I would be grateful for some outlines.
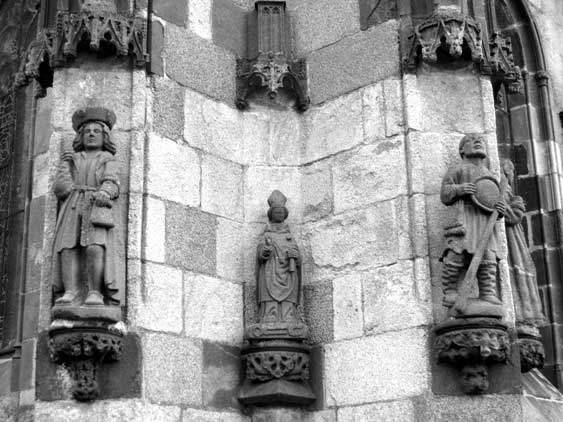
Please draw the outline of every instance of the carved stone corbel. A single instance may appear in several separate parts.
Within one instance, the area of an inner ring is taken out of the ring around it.
[[[93,2],[85,4],[80,12],[71,12],[67,10],[58,10],[56,17],[56,25],[52,28],[46,28],[40,31],[35,41],[30,44],[16,79],[16,86],[22,86],[34,79],[38,81],[43,88],[50,86],[53,77],[49,75],[53,69],[63,67],[70,63],[78,56],[79,48],[85,48],[98,53],[102,56],[114,55],[119,56],[133,56],[136,67],[143,67],[148,61],[146,42],[146,20],[133,13],[128,15],[117,13],[114,6],[98,5]]]
[[[66,367],[70,373],[73,381],[72,393],[74,398],[79,401],[90,401],[96,399],[99,394],[99,386],[97,380],[98,366],[103,362],[120,361],[123,351],[122,339],[124,334],[123,323],[116,324],[70,321],[64,321],[58,320],[53,323],[49,331],[48,346],[51,360]]]
[[[521,92],[523,86],[521,69],[515,65],[512,49],[511,40],[504,37],[495,31],[492,36],[489,42],[489,48],[485,50],[485,54],[481,69],[482,73],[486,75],[490,75],[496,92],[498,87],[501,83],[507,86],[509,93],[517,93]]]
[[[461,378],[461,387],[466,394],[480,394],[485,392],[489,389],[488,367],[493,364],[501,364],[506,363],[510,354],[510,341],[507,331],[508,327],[497,319],[489,318],[469,318],[465,319],[456,319],[442,324],[435,329],[436,337],[434,348],[436,352],[438,363],[443,364],[450,364],[460,369]]]
[[[306,63],[304,59],[296,60],[289,58],[287,48],[287,28],[285,12],[285,2],[273,1],[260,1],[256,3],[258,32],[258,56],[253,59],[237,59],[237,86],[236,107],[245,110],[248,106],[248,96],[265,89],[272,100],[277,96],[281,88],[294,94],[296,98],[296,109],[301,112],[306,111],[310,103],[307,93]]]

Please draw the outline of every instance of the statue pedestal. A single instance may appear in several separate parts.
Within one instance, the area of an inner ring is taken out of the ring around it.
[[[310,347],[303,343],[304,338],[290,339],[247,339],[248,343],[242,350],[241,355],[245,368],[245,379],[238,396],[239,401],[246,405],[305,405],[313,402],[315,397],[308,383],[309,375],[309,361]]]
[[[49,329],[49,339],[48,344],[51,360],[56,363],[64,365],[69,371],[74,381],[72,392],[75,399],[81,401],[90,401],[98,397],[99,389],[97,378],[98,367],[101,363],[121,360],[122,353],[122,343],[124,331],[120,324],[110,324],[106,321],[88,320],[84,321],[55,320]]]
[[[521,372],[524,373],[529,371],[534,368],[543,369],[545,358],[545,351],[541,340],[541,336],[537,327],[526,325],[517,325],[517,331],[519,352],[520,356]]]
[[[116,323],[120,321],[122,317],[121,312],[121,308],[118,306],[87,306],[83,305],[79,306],[65,305],[55,305],[52,310],[52,316],[53,320],[64,320],[83,321],[87,320],[100,321],[105,321],[111,323]]]
[[[480,394],[485,392],[489,389],[488,369],[490,365],[506,363],[510,352],[510,342],[507,325],[501,322],[500,318],[476,317],[468,317],[449,320],[439,325],[435,329],[436,338],[434,346],[439,364],[447,363],[459,368],[461,375],[461,385],[464,392],[468,394]]]

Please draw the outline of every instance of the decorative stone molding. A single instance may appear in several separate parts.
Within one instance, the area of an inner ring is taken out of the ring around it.
[[[434,345],[438,363],[450,364],[460,369],[461,377],[461,387],[468,394],[480,394],[485,392],[489,389],[488,367],[495,364],[506,363],[510,352],[510,341],[507,331],[507,326],[494,318],[464,318],[447,321],[435,328],[436,338]]]
[[[119,56],[133,56],[136,67],[143,67],[148,61],[148,57],[146,45],[146,20],[133,14],[126,16],[113,11],[106,11],[101,7],[85,7],[82,11],[75,13],[67,11],[57,11],[55,28],[48,28],[41,30],[36,39],[28,48],[26,55],[16,79],[16,85],[21,86],[35,78],[43,88],[49,87],[53,77],[48,75],[54,69],[63,67],[72,62],[78,55],[80,48],[85,48],[98,53],[102,56],[114,55]]]
[[[510,93],[517,93],[521,91],[523,86],[521,69],[515,65],[512,49],[511,40],[502,36],[498,32],[494,32],[489,42],[489,50],[485,49],[485,56],[481,68],[483,74],[492,76],[494,86],[497,81],[506,85]]]
[[[237,85],[236,106],[240,109],[246,109],[248,105],[248,96],[263,90],[267,91],[269,98],[273,99],[277,96],[280,88],[295,94],[297,110],[303,112],[308,108],[310,103],[307,92],[306,60],[293,60],[288,57],[287,40],[287,26],[285,11],[285,2],[273,1],[258,1],[256,5],[257,14],[258,56],[253,59],[237,59]]]
[[[534,368],[542,369],[545,361],[545,352],[544,347],[541,341],[541,336],[538,329],[536,327],[528,326],[523,326],[519,325],[517,329],[518,338],[517,343],[519,348],[521,371],[523,373],[527,372]]]
[[[73,397],[79,401],[90,401],[96,399],[99,394],[99,386],[97,380],[97,374],[100,363],[120,360],[123,352],[122,340],[124,333],[122,323],[110,325],[106,323],[67,321],[58,320],[53,323],[49,331],[49,337],[48,344],[51,360],[56,363],[64,365],[69,371],[74,382],[72,390]]]
[[[311,403],[316,399],[308,383],[309,375],[310,347],[304,343],[307,338],[308,328],[300,319],[297,308],[301,294],[301,257],[297,244],[285,221],[288,214],[285,204],[287,199],[280,191],[274,190],[268,200],[270,207],[268,212],[269,224],[265,229],[257,248],[256,266],[258,322],[248,326],[245,333],[245,343],[241,355],[246,375],[238,396],[239,401],[246,405],[305,405]]]

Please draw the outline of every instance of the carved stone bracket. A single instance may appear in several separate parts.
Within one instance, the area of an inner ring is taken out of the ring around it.
[[[298,111],[303,112],[308,108],[310,103],[307,92],[306,60],[292,60],[287,46],[289,37],[287,20],[284,1],[257,1],[256,6],[257,56],[253,59],[237,59],[237,87],[236,106],[240,109],[246,109],[248,105],[248,97],[252,94],[263,90],[267,91],[269,98],[274,100],[281,88],[294,94],[296,98],[296,107]]]
[[[99,394],[99,387],[97,379],[98,366],[104,362],[117,361],[121,359],[123,347],[122,343],[123,331],[118,325],[109,325],[105,323],[86,322],[82,323],[74,322],[64,322],[59,320],[54,322],[49,331],[48,347],[50,352],[51,360],[68,368],[74,383],[72,390],[73,397],[80,401],[88,401],[96,399]]]
[[[489,389],[488,367],[495,364],[506,363],[510,352],[510,341],[507,331],[507,327],[496,319],[488,318],[468,318],[448,321],[435,328],[436,338],[434,346],[439,364],[450,364],[460,369],[462,389],[468,394],[480,394],[485,392]]]
[[[291,340],[267,340],[263,341],[252,341],[245,346],[241,353],[246,376],[239,394],[239,400],[245,405],[282,403],[301,405],[308,404],[314,401],[315,397],[312,393],[308,384],[309,374],[309,360],[310,348],[301,341]]]
[[[304,60],[289,61],[283,54],[263,53],[256,60],[240,59],[237,60],[237,91],[236,106],[240,109],[246,109],[248,106],[247,98],[252,94],[262,89],[266,89],[270,98],[273,99],[277,96],[279,89],[284,89],[294,93],[296,97],[296,107],[298,111],[302,112],[308,109],[310,102],[307,93],[307,86],[306,65]]]
[[[511,40],[502,36],[499,32],[494,32],[489,42],[489,50],[485,49],[485,56],[481,68],[483,74],[491,75],[493,81],[493,85],[498,85],[494,82],[502,83],[506,85],[510,93],[517,93],[521,91],[523,86],[521,69],[515,65],[512,49]]]
[[[453,61],[462,58],[470,59],[479,65],[483,59],[483,54],[481,28],[475,20],[460,13],[449,10],[445,11],[439,10],[427,20],[416,26],[408,37],[410,48],[403,60],[404,71],[415,71],[420,61],[433,63],[443,60]]]
[[[35,41],[30,44],[16,79],[16,86],[22,86],[35,78],[43,88],[50,86],[51,79],[48,74],[53,69],[63,67],[74,60],[78,56],[79,46],[84,46],[102,55],[133,56],[137,67],[143,67],[148,60],[146,44],[146,20],[136,16],[125,16],[115,13],[96,12],[83,10],[80,14],[66,11],[58,11],[55,28],[44,29],[38,35]]]
[[[517,325],[518,343],[520,357],[521,371],[523,373],[527,372],[534,368],[542,369],[545,361],[545,352],[544,347],[541,341],[541,336],[537,327]]]

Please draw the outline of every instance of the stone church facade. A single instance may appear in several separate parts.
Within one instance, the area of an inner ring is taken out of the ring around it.
[[[161,422],[556,421],[563,419],[563,161],[563,51],[563,7],[558,0],[1,0],[0,11],[0,419],[10,421],[157,421]],[[466,170],[483,176],[462,180]],[[466,246],[472,229],[476,244]]]

